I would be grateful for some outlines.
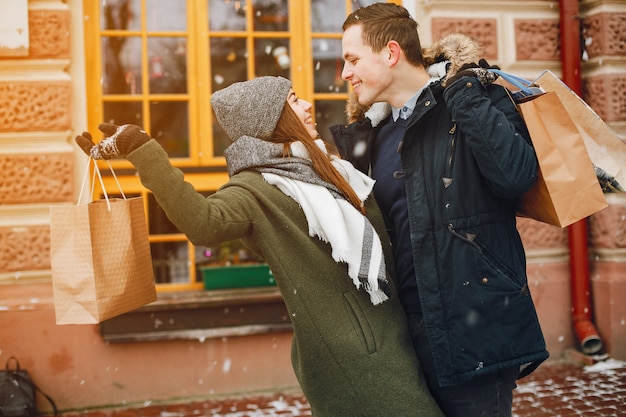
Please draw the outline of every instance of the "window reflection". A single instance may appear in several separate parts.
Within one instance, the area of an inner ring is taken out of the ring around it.
[[[182,233],[167,217],[163,209],[158,204],[154,194],[148,192],[147,196],[148,210],[148,231],[150,235],[173,234]]]
[[[154,101],[150,103],[151,124],[150,122],[150,132],[153,138],[157,140],[165,149],[170,157],[189,157],[189,146],[188,103],[185,101]]]
[[[102,47],[102,71],[103,77],[102,82],[103,94],[141,94],[141,39],[138,37],[120,37],[104,36],[101,41]]]
[[[188,282],[188,278],[189,272],[188,267],[189,263],[188,256],[188,245],[187,241],[172,241],[168,242],[153,242],[150,244],[155,278],[156,283],[165,283]],[[148,230],[150,235],[177,234],[182,232],[168,219],[164,211],[158,204],[153,194],[147,193],[148,213]]]
[[[148,31],[185,31],[187,28],[186,18],[187,19],[186,1],[176,0],[178,1],[146,0],[146,25]]]
[[[224,150],[232,143],[230,139],[226,133],[214,117],[212,126],[213,140],[213,155],[217,157],[218,156],[223,156]]]
[[[242,31],[246,30],[246,18],[245,14],[247,7],[247,1],[243,0],[209,0],[208,11],[209,30],[214,31]]]
[[[338,93],[347,91],[347,83],[341,77],[343,65],[341,50],[341,40],[337,39],[327,39],[313,39],[314,90],[315,92],[326,93]]]
[[[141,30],[141,0],[101,0],[101,26],[103,30]]]
[[[312,0],[311,5],[311,16],[312,32],[326,32],[335,33],[341,31],[342,24],[347,15],[344,1],[328,0]]]
[[[103,122],[112,123],[120,125],[123,124],[135,124],[143,127],[143,117],[142,106],[140,102],[111,101],[113,102],[103,102]]]
[[[312,30],[315,34],[324,32],[331,33],[336,33],[341,32],[342,25],[347,15],[344,1],[330,0],[311,0],[311,20]],[[362,7],[378,2],[377,0],[352,0],[350,12]]]
[[[184,241],[179,242],[152,242],[150,245],[153,262],[154,277],[156,283],[189,283],[189,277],[188,243]]]
[[[288,9],[287,0],[253,0],[253,30],[258,31],[289,31],[288,20]]]
[[[148,52],[149,68],[150,90],[150,94],[185,94],[187,91],[187,66],[186,39],[181,37],[150,37],[148,40]]]
[[[237,81],[244,81],[247,79],[246,40],[243,38],[212,38],[210,42],[210,65],[213,71],[212,78],[212,92],[224,88]]]
[[[315,119],[317,126],[317,130],[323,140],[333,143],[333,140],[329,130],[330,126],[337,124],[343,124],[346,122],[345,109],[345,100],[315,100]]]
[[[282,76],[286,78],[290,78],[289,71],[291,65],[291,61],[289,55],[289,42],[285,39],[260,38],[255,40],[255,60],[256,76],[263,76],[267,75],[276,76]]]
[[[353,0],[351,1],[351,5],[352,7],[351,12],[361,7],[365,7],[378,2],[380,1],[376,0]],[[326,0],[331,2],[334,0]]]

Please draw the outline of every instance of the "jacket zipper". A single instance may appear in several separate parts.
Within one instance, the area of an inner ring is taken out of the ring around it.
[[[451,170],[453,165],[453,161],[455,149],[456,141],[456,137],[455,133],[457,127],[456,122],[449,131],[449,134],[452,135],[450,146],[450,152],[448,160],[448,170],[451,176]]]
[[[465,236],[457,232],[452,224],[448,224],[447,227],[450,232],[455,236],[473,246],[482,254],[482,248],[477,243]]]

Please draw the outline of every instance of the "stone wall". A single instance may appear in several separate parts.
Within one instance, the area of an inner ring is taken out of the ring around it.
[[[0,170],[0,248],[0,283],[20,282],[35,279],[49,279],[49,227],[48,212],[50,203],[73,202],[75,177],[74,166],[74,150],[70,143],[72,128],[72,88],[85,88],[74,85],[68,69],[71,63],[71,12],[67,3],[60,1],[38,1],[28,3],[28,44],[27,55],[0,57]]]

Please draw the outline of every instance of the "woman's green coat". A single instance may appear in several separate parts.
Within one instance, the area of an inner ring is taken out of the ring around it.
[[[364,289],[357,290],[347,273],[347,266],[332,259],[330,245],[308,235],[307,221],[298,203],[264,180],[259,172],[245,171],[235,175],[217,192],[207,197],[197,193],[191,184],[185,182],[181,171],[170,164],[168,156],[158,143],[152,140],[130,154],[128,158],[137,169],[143,184],[152,191],[169,218],[195,245],[214,246],[223,241],[238,239],[265,258],[276,279],[293,324],[292,365],[302,390],[310,404],[314,417],[386,417],[437,416],[442,415],[427,389],[406,328],[405,317],[392,284],[392,298],[377,306],[372,305]],[[370,198],[366,203],[368,217],[381,237],[387,260],[391,259],[384,223],[376,204]]]

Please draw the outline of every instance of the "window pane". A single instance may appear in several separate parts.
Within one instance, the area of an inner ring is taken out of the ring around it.
[[[103,37],[101,42],[102,48],[102,72],[103,76],[102,83],[103,94],[141,94],[141,55],[142,48],[141,43],[141,39],[137,37]]]
[[[135,124],[143,127],[143,117],[142,106],[140,102],[103,102],[103,121],[120,125],[125,124]]]
[[[186,1],[180,0],[173,1],[153,0],[146,0],[146,23],[148,31],[183,31],[187,29],[186,17]]]
[[[244,38],[212,38],[210,42],[210,63],[213,75],[212,78],[212,91],[216,91],[220,89],[224,88],[237,81],[244,81],[247,79],[246,42]]]
[[[180,102],[176,101],[155,101],[150,103],[150,119],[151,121],[150,132],[155,139],[164,147],[170,157],[189,157],[188,109],[188,103],[185,101]]]
[[[279,39],[264,38],[255,40],[255,72],[256,76],[264,76],[268,75],[275,76],[282,76],[286,78],[290,78],[289,71],[291,64],[291,60],[289,54],[289,41],[285,39]]]
[[[312,31],[315,33],[325,32],[330,33],[340,33],[342,30],[342,26],[347,14],[345,8],[345,1],[341,0],[311,0],[311,19]],[[351,12],[359,8],[379,2],[379,0],[351,0]]]
[[[289,31],[288,20],[288,9],[287,0],[253,0],[253,13],[254,31]]]
[[[334,143],[329,130],[330,126],[337,124],[342,124],[346,123],[345,108],[345,100],[315,100],[315,121],[317,125],[317,129],[322,139],[326,140],[327,142]]]
[[[342,25],[347,15],[345,11],[345,1],[329,0],[312,0],[311,5],[311,16],[312,32],[327,32],[334,33],[341,32]]]
[[[155,278],[155,283],[185,283],[189,282],[189,272],[188,245],[186,241],[181,242],[154,242],[150,244]]]
[[[224,241],[214,247],[207,247],[201,246],[195,247],[196,262],[196,266],[218,266],[216,265],[226,266],[250,263],[261,263],[265,262],[263,258],[255,253],[245,246],[241,240]]]
[[[316,92],[328,93],[347,92],[347,83],[341,77],[343,63],[341,49],[341,39],[313,39],[314,90]]]
[[[247,2],[244,0],[235,1],[217,0],[209,0],[208,11],[209,29],[212,31],[246,31],[246,20],[245,11],[247,7]]]
[[[214,144],[213,155],[215,157],[222,156],[225,149],[232,143],[230,139],[226,133],[222,128],[214,116],[212,129],[213,133],[213,146]]]
[[[164,211],[158,204],[155,197],[152,193],[147,193],[148,207],[148,231],[150,235],[173,234],[181,233],[179,229],[168,219]]]
[[[380,2],[379,0],[352,0],[351,3],[352,8],[351,12],[361,7],[369,6],[369,5]]]
[[[141,7],[140,0],[101,0],[101,26],[103,30],[141,30]]]
[[[148,52],[150,84],[150,94],[185,94],[187,91],[187,66],[186,39],[181,37],[150,37],[148,40]]]

